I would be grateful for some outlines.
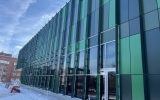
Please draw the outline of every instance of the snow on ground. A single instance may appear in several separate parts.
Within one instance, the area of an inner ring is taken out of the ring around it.
[[[0,83],[0,100],[79,100],[81,99],[73,98],[72,98],[68,96],[64,96],[60,94],[56,94],[49,91],[44,90],[33,87],[28,86],[24,85],[21,85],[20,89],[21,93],[15,93],[17,92],[10,93],[11,89],[9,89],[5,88],[5,84],[4,83]]]

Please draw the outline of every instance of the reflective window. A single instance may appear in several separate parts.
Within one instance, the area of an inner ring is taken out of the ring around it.
[[[109,72],[108,75],[108,96],[109,100],[116,100],[116,73],[114,72]]]
[[[84,51],[80,51],[82,52],[79,52],[79,63],[78,68],[77,71],[78,69],[78,74],[82,74],[83,73],[84,63]]]
[[[89,68],[88,73],[93,74],[97,73],[97,49],[99,48],[95,47],[93,49],[92,47],[89,51]]]
[[[87,76],[88,82],[87,81],[88,85],[87,83],[88,87],[88,93],[87,91],[88,95],[88,99],[91,100],[96,100],[96,90],[97,92],[96,85],[97,81],[96,76]]]
[[[140,21],[139,17],[130,21],[130,35],[134,35],[135,34],[140,33]]]
[[[74,20],[71,22],[73,22],[72,25],[76,23],[77,23],[78,17],[78,10],[79,6],[77,5],[74,9]]]
[[[106,3],[102,8],[102,13],[103,17],[102,15],[103,19],[102,17],[103,26],[102,29],[103,27],[102,31],[107,30],[109,26],[109,3]]]
[[[95,11],[96,0],[90,0],[91,2],[91,12]]]
[[[70,68],[74,68],[74,54],[72,54],[70,55],[71,59],[70,64]]]
[[[77,93],[76,97],[78,98],[81,98],[82,100],[83,96],[83,76],[77,76],[76,89],[76,95]]]
[[[120,38],[123,38],[129,36],[129,23],[127,22],[122,24],[121,23],[120,30]]]
[[[115,40],[115,28],[110,30],[109,30],[101,34],[102,43],[108,42],[114,40]]]
[[[154,11],[153,11],[144,15],[143,18],[144,16],[144,30],[146,31],[154,28],[159,27],[158,15],[158,11],[156,10]]]
[[[159,68],[160,64],[160,60],[159,62],[160,56],[160,52],[159,54],[160,50],[160,37],[159,39],[160,35],[160,31],[158,27],[157,29],[155,29],[148,31],[145,33],[146,47],[147,62],[148,68],[148,74],[160,74],[160,66]]]
[[[120,100],[132,100],[132,93],[131,80],[131,76],[126,74],[127,75],[123,74],[120,76],[120,86],[121,90],[120,88],[120,93],[121,97],[120,95]]]
[[[143,12],[146,13],[151,11],[157,9],[157,1],[155,0],[142,0],[143,4]]]
[[[128,11],[129,13],[128,8],[128,0],[120,0],[120,23],[122,23],[128,21]]]
[[[116,67],[115,56],[116,56],[115,53],[115,42],[111,42],[111,43],[106,44],[106,67],[108,68],[109,67],[113,67],[111,68],[115,67],[114,68]]]
[[[132,19],[139,16],[139,0],[129,0],[129,19]]]
[[[64,92],[65,86],[65,76],[61,76],[60,79],[60,88],[59,86],[60,90],[59,88],[60,92],[59,90],[60,93],[64,94],[65,90]]]
[[[67,91],[69,93],[66,93],[70,96],[72,96],[73,90],[72,86],[73,88],[73,76],[68,76],[68,78]]]
[[[79,22],[79,29],[78,27],[79,31],[77,33],[78,36],[77,41],[80,41],[84,39],[86,35],[86,30],[87,24],[86,26],[87,22],[87,18],[85,18],[80,21]]]
[[[97,45],[98,45],[98,34],[97,36],[91,37],[89,40],[89,47],[91,47]]]
[[[102,53],[103,57],[103,63],[102,61],[103,65],[103,68],[113,68],[114,67],[115,68],[116,67],[115,58],[116,57],[115,52],[115,42],[110,42],[112,43],[108,43],[104,45],[103,46],[103,50],[102,48],[103,52],[102,50],[103,54]]]
[[[94,36],[95,23],[95,12],[93,12],[93,13],[89,15],[89,31],[88,29],[89,33],[88,31],[88,37],[92,36],[93,34]]]
[[[99,31],[99,10],[98,8],[95,12],[95,33],[96,35]]]

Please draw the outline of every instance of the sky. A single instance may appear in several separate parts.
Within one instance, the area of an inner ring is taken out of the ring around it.
[[[56,13],[57,12],[61,11],[59,10],[70,0],[0,0],[0,52],[2,51],[6,53],[9,53],[13,55],[13,57],[18,57],[19,50],[43,27]]]

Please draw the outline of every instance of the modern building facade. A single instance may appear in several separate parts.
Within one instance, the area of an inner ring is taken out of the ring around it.
[[[20,80],[21,72],[23,70],[19,69],[17,71],[16,67],[17,63],[17,58],[13,58],[11,54],[3,53],[5,52],[0,52],[0,82],[10,82],[12,80],[17,80],[15,79]]]
[[[23,68],[21,80],[23,84],[30,85],[66,95],[85,100],[155,100],[159,100],[160,96],[160,28],[160,0],[70,0],[26,45],[20,50],[18,60],[17,68]]]

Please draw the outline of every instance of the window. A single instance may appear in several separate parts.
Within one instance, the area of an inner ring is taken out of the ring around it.
[[[153,10],[157,9],[157,1],[155,0],[142,0],[143,4],[143,12],[144,14]]]
[[[139,0],[129,0],[129,19],[132,19],[139,16]]]
[[[143,18],[144,16],[144,29],[145,31],[155,28],[159,27],[158,15],[158,11],[156,10],[154,11],[153,11],[144,15]]]
[[[122,23],[128,21],[128,11],[129,13],[128,8],[129,8],[128,5],[128,0],[120,0],[120,23]]]
[[[160,56],[160,52],[159,54],[160,48],[160,44],[159,46],[160,41],[159,36],[160,38],[160,31],[158,27],[157,29],[155,29],[148,31],[145,33],[146,47],[147,62],[148,70],[148,74],[160,74],[160,66],[159,68],[160,64],[160,60],[159,62]]]
[[[135,34],[140,33],[140,21],[139,17],[130,21],[130,35],[134,35]]]
[[[71,59],[70,64],[70,68],[74,68],[74,54],[72,54],[70,55]]]
[[[91,47],[97,45],[98,45],[98,34],[97,36],[91,37],[89,40],[89,47]]]
[[[110,30],[109,30],[101,34],[102,43],[108,42],[114,40],[115,40],[115,28]]]
[[[82,52],[79,52],[79,63],[78,68],[82,68],[83,70],[84,66],[84,51],[80,51]]]
[[[109,68],[110,67],[115,68],[116,66],[115,58],[116,56],[115,51],[116,53],[115,48],[115,42],[111,42],[111,43],[106,44],[106,56],[105,54],[106,58],[106,66],[105,67]]]
[[[101,8],[102,10],[102,17],[103,21],[102,19],[103,28],[102,26],[102,31],[107,30],[109,26],[109,3],[107,3]]]
[[[16,76],[16,73],[12,73],[12,76]]]
[[[120,38],[128,37],[129,35],[129,23],[127,22],[122,24],[121,23],[120,30]]]
[[[17,76],[20,76],[20,73],[17,73]]]
[[[97,56],[98,48],[96,47],[92,48],[89,50],[89,63],[88,74],[96,74],[97,72]]]
[[[88,34],[89,32],[88,37],[89,37],[93,35],[94,35],[95,30],[94,32],[95,26],[95,12],[93,12],[93,13],[89,15],[89,28],[88,32],[89,30]]]
[[[9,61],[1,60],[0,59],[0,63],[9,64],[10,62]]]
[[[15,61],[14,63],[15,67],[17,64]]]

